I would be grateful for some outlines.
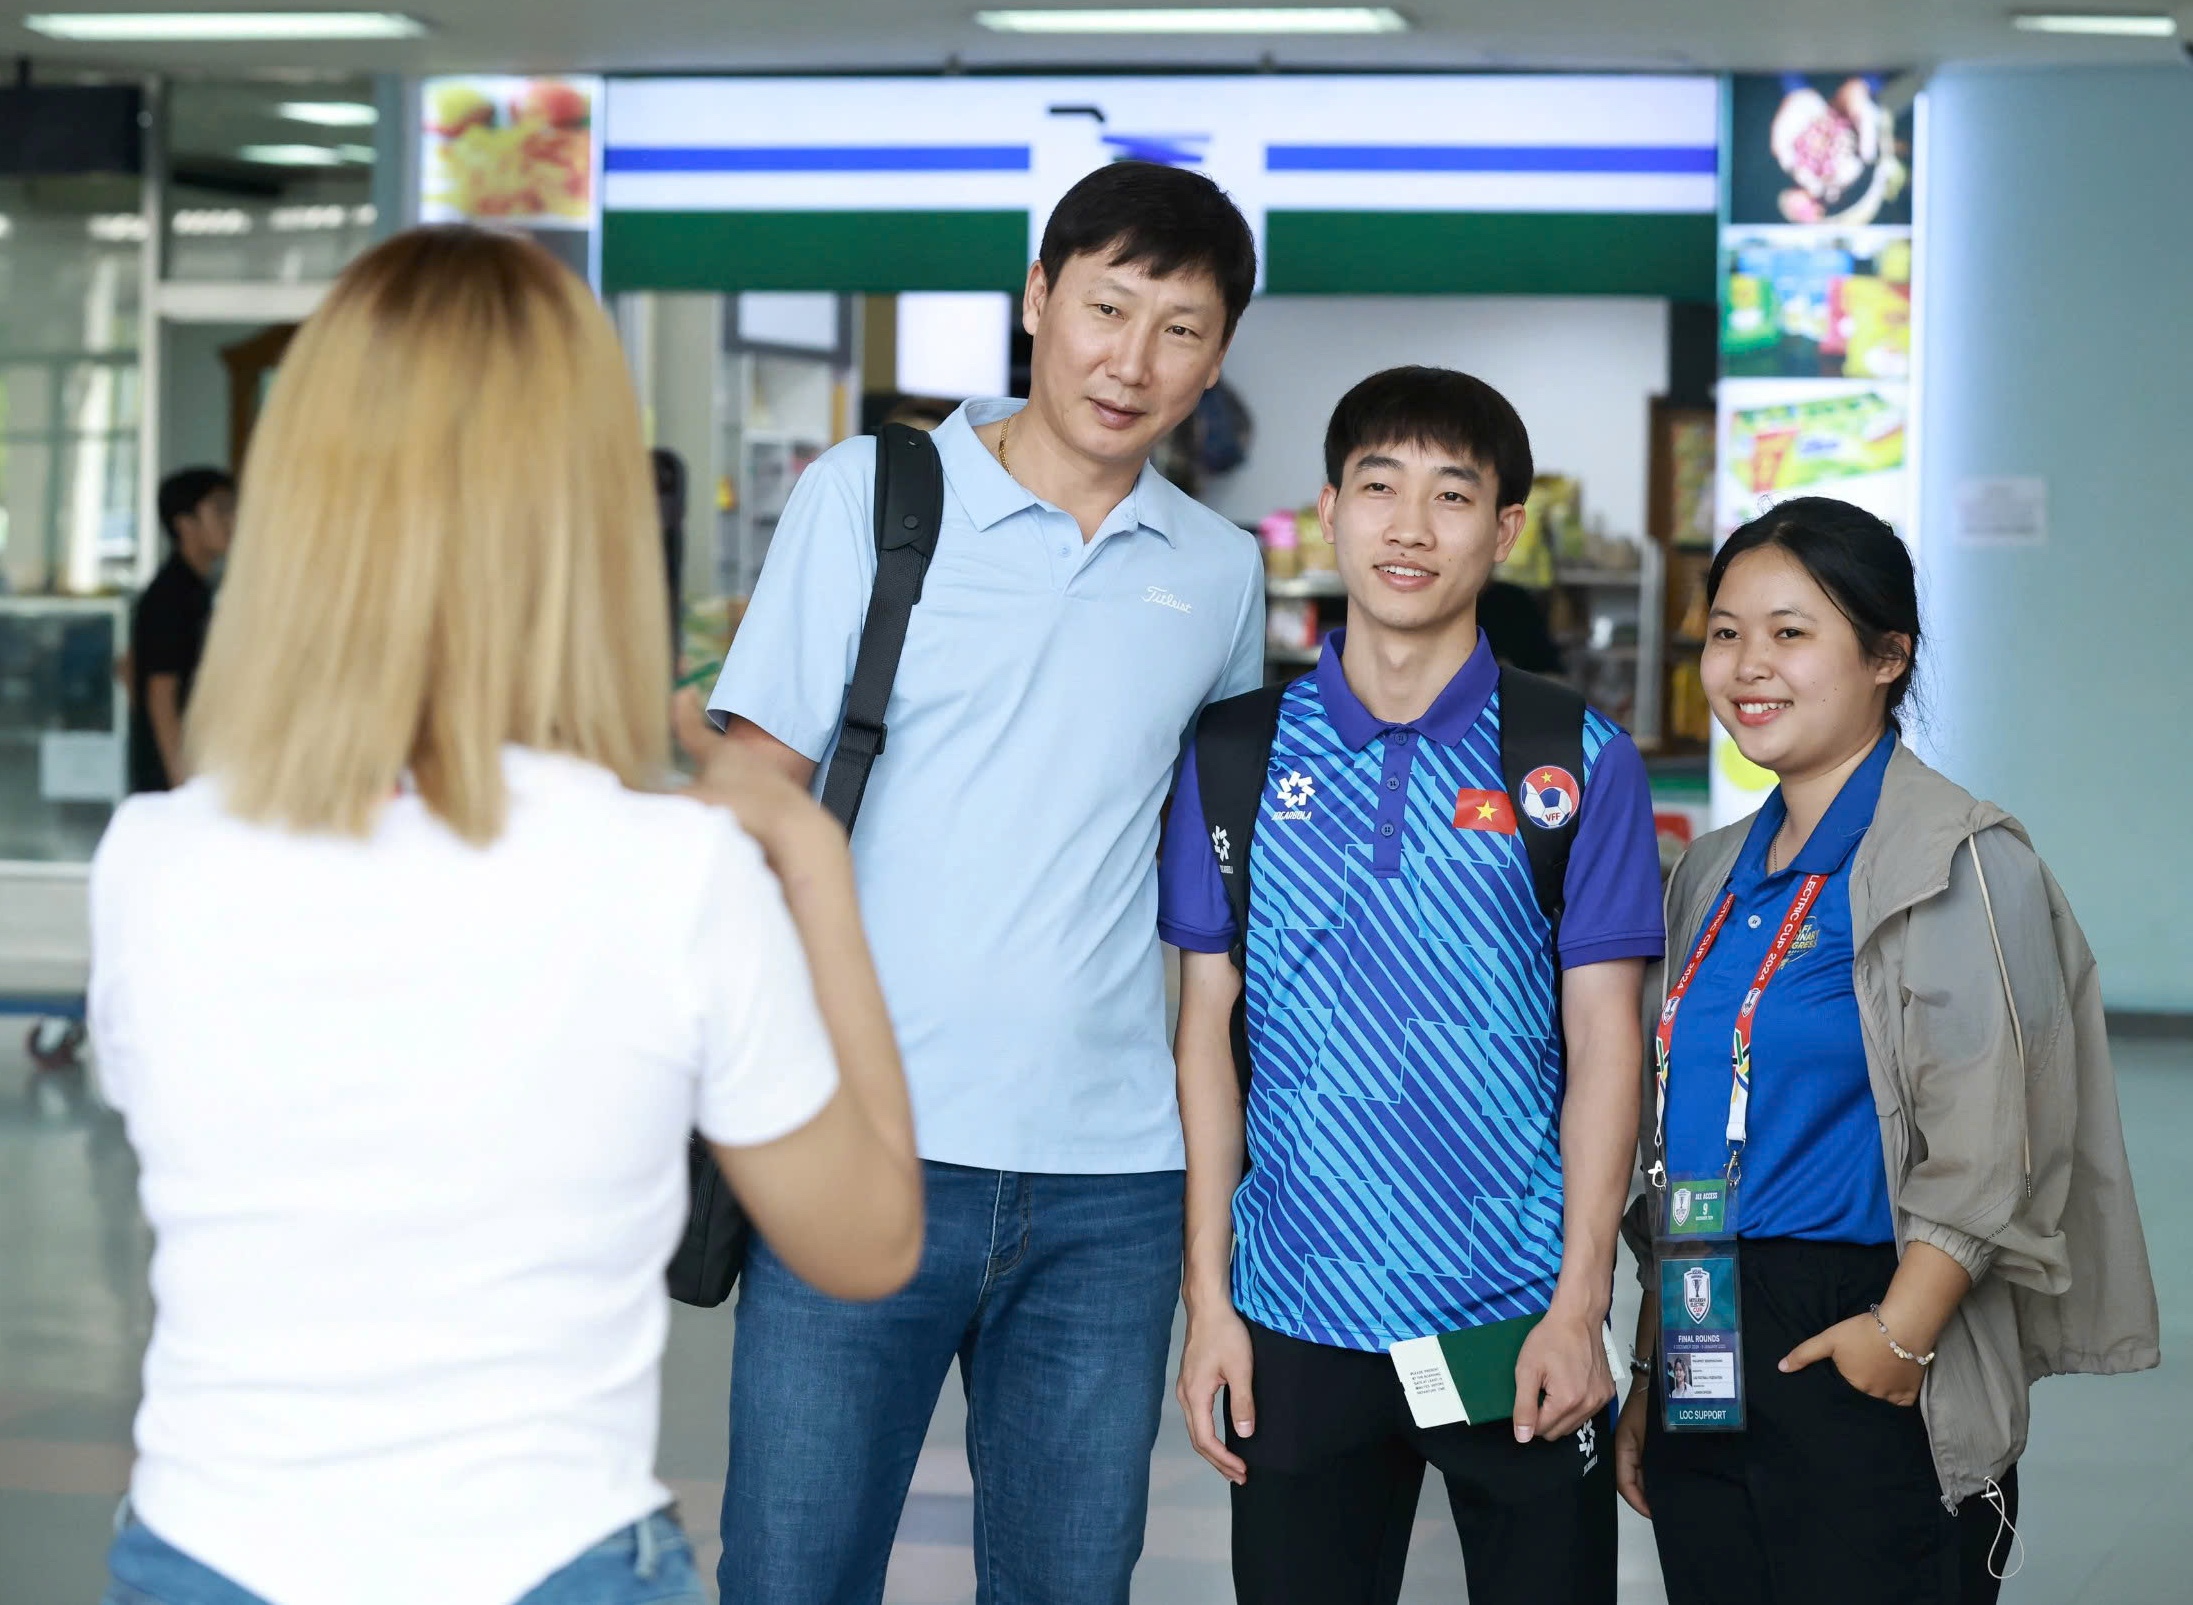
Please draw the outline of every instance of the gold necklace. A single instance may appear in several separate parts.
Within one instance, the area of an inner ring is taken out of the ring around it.
[[[1017,414],[1009,414],[1003,422],[998,439],[997,454],[1001,467],[1011,476],[1008,452],[1008,444],[1010,432]]]

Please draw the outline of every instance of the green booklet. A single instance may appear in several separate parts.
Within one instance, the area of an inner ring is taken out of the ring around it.
[[[1525,1341],[1544,1316],[1532,1315],[1397,1343],[1389,1351],[1417,1425],[1480,1424],[1513,1418],[1516,1401],[1516,1366]],[[1619,1380],[1625,1366],[1608,1327],[1601,1332],[1611,1371]]]

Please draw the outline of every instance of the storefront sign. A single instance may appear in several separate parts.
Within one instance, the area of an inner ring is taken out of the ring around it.
[[[709,288],[1015,289],[1058,196],[1093,168],[1122,158],[1165,162],[1206,172],[1241,204],[1265,250],[1266,288],[1437,291],[1493,288],[1679,294],[1669,275],[1700,277],[1683,246],[1709,228],[1717,197],[1717,88],[1709,77],[1479,75],[1147,78],[740,78],[612,80],[608,89],[605,176],[607,277],[612,285]],[[1503,272],[1527,283],[1486,283]]]

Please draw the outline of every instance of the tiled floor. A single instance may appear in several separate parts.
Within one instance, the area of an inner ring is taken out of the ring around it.
[[[143,1275],[148,1238],[134,1207],[132,1158],[113,1120],[99,1113],[74,1077],[32,1077],[13,1028],[0,1046],[0,1605],[89,1605],[98,1598],[107,1525],[127,1476],[137,1363],[152,1313]],[[2012,1605],[2180,1605],[2193,1594],[2193,1314],[2193,1164],[2193,1043],[2121,1043],[2123,1101],[2164,1318],[2165,1368],[2137,1378],[2053,1380],[2037,1389],[2033,1444],[2023,1464],[2027,1561],[2003,1597]],[[667,1363],[661,1464],[710,1567],[723,1458],[721,1434],[733,1324],[728,1314],[678,1310]],[[1152,1508],[1135,1605],[1216,1605],[1227,1600],[1225,1486],[1192,1455],[1177,1421],[1169,1420],[1154,1458]],[[973,1599],[968,1478],[956,1384],[948,1384],[902,1525],[887,1598],[894,1605],[952,1605]],[[1459,1552],[1437,1493],[1428,1488],[1404,1600],[1419,1605],[1464,1599]],[[1647,1530],[1624,1512],[1624,1605],[1663,1599]]]

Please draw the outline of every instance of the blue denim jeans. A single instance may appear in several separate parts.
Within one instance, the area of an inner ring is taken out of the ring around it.
[[[877,1605],[912,1474],[947,1370],[957,1357],[968,1402],[967,1454],[974,1481],[973,1554],[980,1605],[1125,1605],[1146,1522],[1149,1465],[1165,1393],[1165,1367],[1181,1272],[1182,1173],[1033,1175],[926,1164],[927,1236],[919,1272],[906,1290],[877,1304],[842,1303],[811,1290],[757,1242],[743,1277],[737,1317],[720,1585],[723,1605]]]
[[[665,1509],[608,1537],[531,1589],[516,1605],[701,1605],[705,1597],[688,1541],[673,1512]],[[265,1601],[166,1542],[141,1522],[125,1517],[110,1552],[110,1582],[101,1605],[266,1605]]]

